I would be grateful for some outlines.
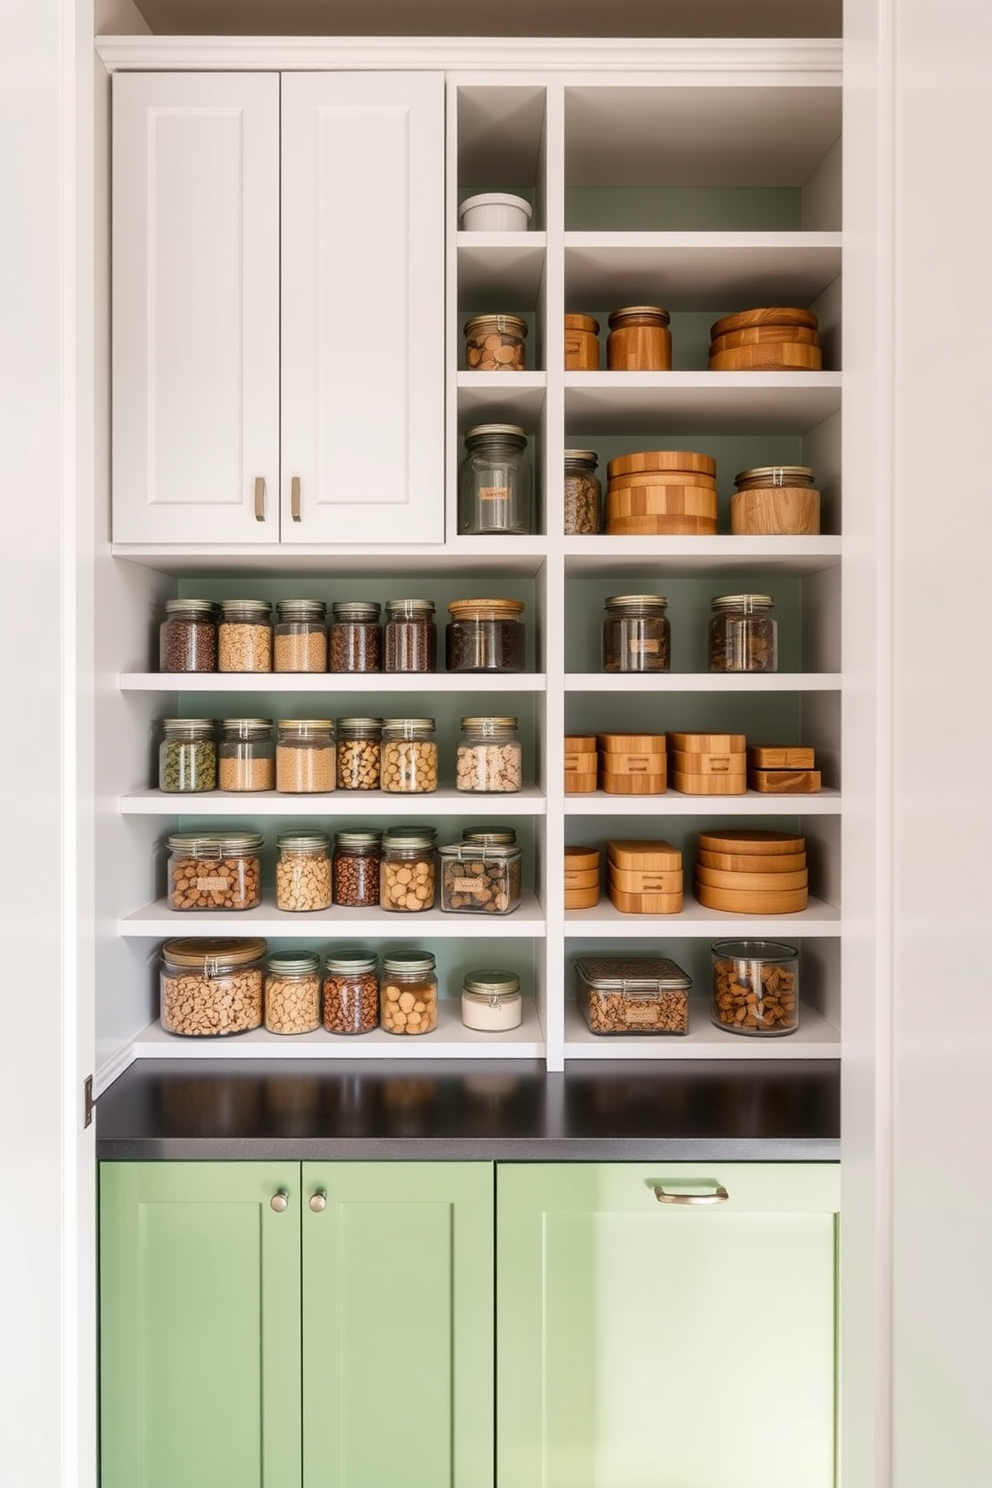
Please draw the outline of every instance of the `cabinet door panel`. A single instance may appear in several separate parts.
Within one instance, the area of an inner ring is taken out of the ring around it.
[[[282,275],[282,536],[284,542],[443,542],[443,244],[443,83],[440,74],[381,74],[297,74],[283,77],[282,172],[283,206]],[[299,479],[299,521],[292,514],[292,479]]]
[[[308,1488],[380,1488],[395,1483],[407,1488],[491,1488],[493,1459],[493,1178],[490,1164],[409,1163],[304,1164],[305,1198],[326,1190],[328,1207],[321,1213],[304,1210],[304,1480]]]
[[[300,1221],[298,1164],[228,1163],[114,1163],[101,1166],[101,1488],[299,1488],[301,1449],[300,1408]],[[282,1187],[290,1198],[285,1213],[272,1210],[269,1199]]]
[[[279,81],[275,76],[117,74],[114,80],[113,475],[116,542],[272,542],[278,539],[279,371]],[[264,521],[255,517],[255,479],[266,481]]]
[[[502,1488],[765,1488],[831,1488],[834,1482],[836,1173],[832,1167],[725,1165],[718,1172],[632,1165],[522,1165],[499,1168],[497,1313],[498,1481]],[[710,1207],[658,1203],[655,1184],[686,1194],[691,1179],[722,1183],[731,1197]]]

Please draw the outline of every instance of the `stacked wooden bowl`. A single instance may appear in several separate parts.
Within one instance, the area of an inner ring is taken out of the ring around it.
[[[607,843],[608,891],[611,902],[621,913],[670,914],[679,913],[683,907],[683,871],[681,851],[663,840],[612,840]]]
[[[708,368],[718,371],[762,371],[769,370],[818,371],[822,369],[822,354],[818,334],[818,318],[814,312],[798,307],[769,307],[753,309],[724,317],[712,325]]]
[[[703,453],[673,450],[636,451],[609,461],[606,500],[606,532],[615,535],[716,535],[718,505],[715,458]]]
[[[599,785],[605,793],[624,795],[652,795],[664,793],[667,788],[666,734],[615,734],[599,733],[597,737],[599,756]]]
[[[600,897],[600,854],[599,849],[578,845],[564,847],[564,906],[566,910],[574,910],[592,908],[598,904]]]
[[[694,891],[698,902],[706,908],[741,914],[782,914],[800,912],[808,904],[808,873],[804,838],[783,832],[754,829],[728,829],[700,833],[694,876]]]

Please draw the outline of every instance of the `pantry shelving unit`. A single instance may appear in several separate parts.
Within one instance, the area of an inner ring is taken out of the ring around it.
[[[839,44],[783,42],[689,54],[655,44],[639,65],[579,71],[538,58],[502,72],[475,67],[446,74],[444,369],[444,543],[331,544],[152,542],[114,543],[98,623],[115,660],[99,703],[98,795],[112,805],[98,829],[101,858],[96,1093],[132,1059],[542,1059],[553,1072],[570,1060],[819,1060],[839,1057],[842,1000],[842,626],[840,86]],[[441,842],[490,819],[515,825],[524,851],[524,903],[509,917],[331,911],[304,916],[276,912],[271,901],[241,915],[178,915],[164,901],[161,841],[173,829],[223,821],[263,831],[267,866],[283,825],[387,824],[395,818],[432,823]],[[529,669],[522,675],[163,676],[154,671],[156,619],[167,596],[427,597],[436,600],[440,633],[450,598],[487,592],[524,599]],[[163,938],[199,934],[260,934],[281,945],[427,946],[437,953],[442,990],[439,1030],[426,1038],[247,1035],[223,1044],[164,1035],[157,1021],[156,953]],[[163,715],[232,716],[435,715],[443,788],[429,797],[337,792],[323,798],[212,793],[178,799],[153,789],[156,725]],[[807,837],[813,898],[801,914],[755,918],[704,911],[689,894],[679,916],[623,916],[605,899],[591,911],[565,912],[561,879],[562,846],[633,835],[665,837],[682,846],[689,881],[695,832],[729,824],[783,826]],[[729,729],[755,742],[814,744],[825,788],[813,797],[566,796],[561,736],[610,729]],[[562,447],[594,448],[601,463],[634,448],[701,448],[717,456],[721,516],[717,538],[563,537]],[[573,961],[595,950],[670,953],[694,978],[691,1027],[686,1038],[594,1037],[575,1008]],[[744,1039],[713,1027],[708,1018],[709,942],[729,936],[796,939],[803,951],[803,1005],[800,1031],[782,1039]],[[457,476],[465,430],[484,421],[520,423],[530,436],[539,518],[534,536],[491,538],[458,533]],[[723,313],[771,302],[810,305],[820,317],[826,371],[818,373],[713,374],[705,369],[709,325]],[[563,372],[562,312],[582,309],[605,323],[610,308],[635,301],[670,306],[676,360],[671,373]],[[727,506],[737,469],[771,462],[811,464],[824,498],[821,536],[731,537]],[[730,586],[773,593],[780,624],[781,672],[759,676],[711,676],[704,671],[708,599]],[[674,670],[660,677],[604,675],[597,645],[605,595],[649,589],[669,595]],[[524,751],[526,789],[509,796],[463,795],[450,787],[459,716],[472,712],[517,714]],[[459,1024],[456,995],[464,971],[486,963],[518,970],[528,991],[523,1028],[502,1036],[473,1033]],[[527,371],[500,375],[466,370],[462,325],[474,312],[520,313],[528,323]],[[457,231],[457,203],[477,190],[517,191],[534,204],[534,231],[504,234]],[[107,42],[103,58],[113,69],[173,72],[196,67],[194,45],[149,41]],[[213,43],[211,66],[250,71],[236,46],[227,62]],[[274,48],[251,67],[294,67]],[[307,67],[338,65],[314,43]]]

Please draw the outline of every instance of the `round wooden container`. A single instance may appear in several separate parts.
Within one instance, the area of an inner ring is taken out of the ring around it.
[[[607,368],[612,371],[662,371],[671,369],[672,343],[669,327],[669,311],[659,306],[629,306],[613,311],[609,317],[609,334],[607,340]]]
[[[754,856],[805,853],[805,838],[788,833],[762,829],[717,829],[698,833],[698,846],[701,850],[745,854]]]
[[[600,364],[599,322],[593,316],[577,313],[565,313],[564,318],[564,368],[568,371],[599,370]]]
[[[775,343],[785,340],[798,344],[819,345],[817,330],[799,326],[777,325],[759,325],[715,335],[711,342],[711,351],[724,351],[747,345],[755,345]]]
[[[605,508],[607,521],[618,518],[647,515],[668,515],[704,517],[716,522],[718,512],[718,497],[715,491],[693,486],[676,485],[655,487],[648,485],[631,487],[620,491],[610,490],[607,494]]]
[[[570,871],[566,869],[564,876],[564,886],[566,891],[588,889],[600,886],[600,873],[599,869],[578,870]]]
[[[587,871],[593,869],[598,871],[601,859],[600,850],[583,845],[565,845],[563,854],[566,871]]]
[[[607,515],[606,530],[609,535],[649,536],[656,535],[667,535],[708,536],[717,534],[717,518],[700,517],[671,514],[655,514],[611,519]]]
[[[806,869],[806,853],[753,854],[715,852],[700,848],[697,854],[697,868],[723,871],[742,875],[771,873],[786,875]]]
[[[799,327],[818,331],[818,317],[814,312],[800,307],[780,307],[760,307],[731,314],[720,319],[711,326],[711,340],[723,335],[750,328],[771,326]]]
[[[698,901],[703,907],[733,913],[758,914],[781,914],[798,912],[806,908],[808,903],[808,889],[763,892],[716,889],[699,883],[697,878],[695,885],[695,894]]]
[[[566,890],[564,896],[564,909],[569,910],[577,910],[595,907],[600,901],[600,890],[598,886],[593,888],[581,890]]]
[[[754,371],[777,370],[818,371],[822,369],[822,352],[819,346],[799,344],[791,341],[782,341],[757,345],[743,346],[724,351],[710,352],[709,369],[716,371]]]
[[[738,891],[787,892],[808,888],[808,870],[802,869],[787,873],[770,872],[762,873],[744,873],[711,869],[696,865],[695,874],[698,883],[708,887],[728,889]]]
[[[750,490],[736,493],[730,497],[730,528],[733,535],[778,535],[793,534],[814,535],[820,533],[820,492],[804,487],[772,487],[762,490]]]
[[[717,487],[715,478],[701,472],[682,470],[668,470],[658,471],[646,470],[610,477],[608,481],[608,491],[613,492],[642,487],[646,485],[661,488],[667,486],[691,486],[698,489],[715,492]]]
[[[716,476],[716,461],[714,457],[700,452],[677,450],[649,450],[629,453],[610,460],[607,465],[607,475],[611,482],[614,477],[656,470],[695,471],[712,477]]]

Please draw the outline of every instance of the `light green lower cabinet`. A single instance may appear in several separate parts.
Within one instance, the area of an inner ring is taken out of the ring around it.
[[[836,1319],[839,1170],[835,1165],[759,1165],[521,1164],[499,1166],[497,1189],[497,1488],[833,1488],[835,1481]],[[698,1196],[710,1203],[667,1202]]]

